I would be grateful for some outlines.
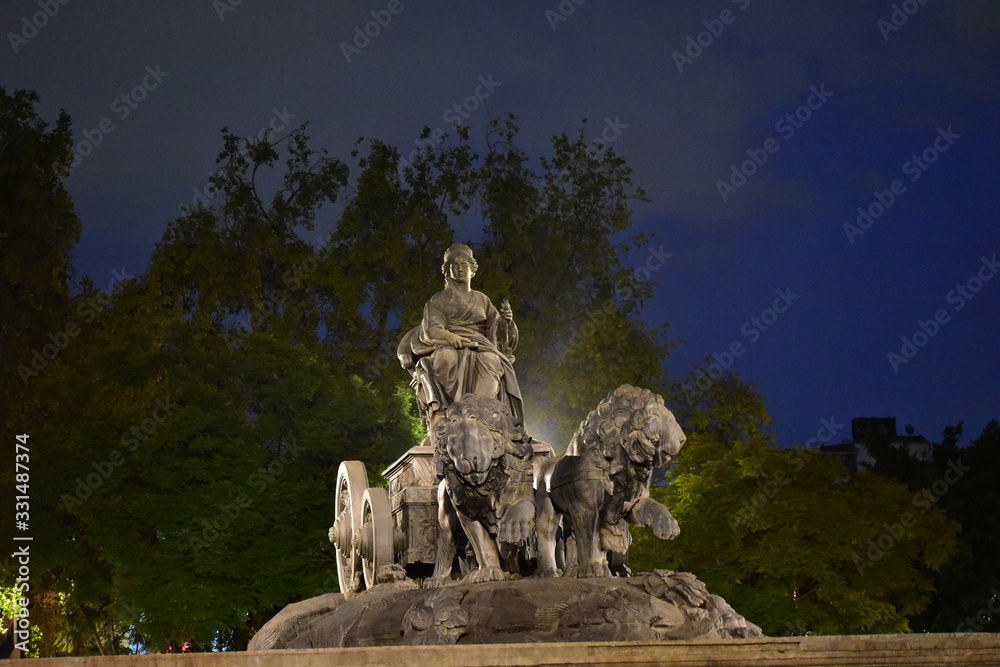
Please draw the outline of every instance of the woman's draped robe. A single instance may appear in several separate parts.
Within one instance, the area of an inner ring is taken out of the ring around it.
[[[523,425],[523,402],[512,364],[512,352],[518,343],[518,332],[515,323],[505,321],[487,296],[474,290],[465,295],[453,290],[446,289],[434,295],[425,305],[422,322],[403,337],[397,351],[403,366],[413,374],[413,383],[422,415],[429,422],[431,415],[444,409],[467,393],[486,395],[476,390],[485,387],[483,380],[494,378],[499,386],[499,396],[492,396],[508,406],[516,420]],[[472,342],[474,347],[455,348],[440,335],[444,330]]]

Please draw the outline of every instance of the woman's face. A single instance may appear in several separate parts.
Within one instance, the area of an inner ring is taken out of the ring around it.
[[[474,274],[472,265],[468,258],[460,255],[452,260],[448,265],[448,269],[447,276],[451,279],[463,283],[470,281]]]

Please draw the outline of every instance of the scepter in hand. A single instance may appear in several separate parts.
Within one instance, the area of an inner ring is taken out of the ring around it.
[[[501,352],[513,363],[515,358],[513,354],[512,334],[511,329],[514,326],[513,321],[513,315],[510,303],[508,299],[505,298],[501,300],[499,311],[501,317],[499,322],[497,336],[497,345]]]

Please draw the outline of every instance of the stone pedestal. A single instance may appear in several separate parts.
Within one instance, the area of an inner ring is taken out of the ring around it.
[[[653,641],[691,639],[761,638],[761,630],[734,611],[721,597],[711,594],[691,573],[659,571],[627,578],[533,578],[481,584],[458,584],[436,589],[420,589],[411,581],[380,585],[351,601],[333,593],[289,606],[263,627],[250,643],[249,650],[372,646],[609,641]]]

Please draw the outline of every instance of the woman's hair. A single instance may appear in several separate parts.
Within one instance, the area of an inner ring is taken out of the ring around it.
[[[448,266],[456,256],[465,255],[469,261],[474,275],[478,269],[478,264],[474,258],[472,249],[467,245],[459,243],[454,243],[444,252],[444,261],[442,267],[442,273],[446,275]]]

